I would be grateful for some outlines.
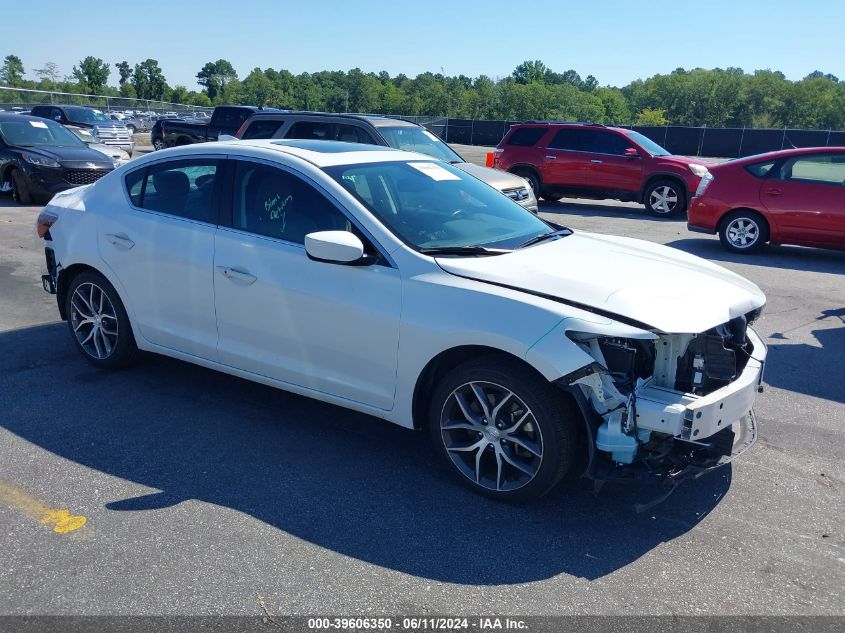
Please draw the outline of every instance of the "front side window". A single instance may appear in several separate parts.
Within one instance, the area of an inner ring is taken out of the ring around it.
[[[72,122],[88,123],[107,122],[111,121],[108,117],[101,113],[96,112],[92,109],[81,107],[73,107],[71,108],[66,108],[65,112],[68,120]]]
[[[782,180],[796,181],[810,183],[836,185],[840,186],[845,185],[845,154],[816,154],[818,155],[800,156],[786,160],[780,168],[778,176]]]
[[[321,193],[297,176],[276,167],[244,161],[237,161],[233,192],[233,227],[242,230],[303,245],[305,236],[313,232],[335,230],[351,230],[351,226],[345,215]]]
[[[347,124],[339,124],[337,139],[339,141],[366,144],[374,144],[374,141],[369,134],[358,126]]]
[[[146,209],[165,213],[187,219],[211,223],[216,223],[216,207],[214,193],[217,175],[220,167],[220,161],[212,159],[190,159],[188,160],[170,161],[152,165],[146,169],[130,173],[126,179],[127,190],[134,205]],[[138,173],[144,174],[138,179]]]
[[[549,144],[549,148],[570,151],[579,151],[586,152],[593,151],[594,144],[591,136],[588,136],[589,131],[575,128],[564,128],[557,132],[552,140]]]
[[[468,247],[477,246],[509,249],[520,245],[532,238],[549,232],[549,225],[488,185],[452,166],[441,162],[412,161],[362,164],[331,167],[324,170],[343,186],[367,208],[392,232],[413,248]]]
[[[595,133],[595,152],[605,154],[623,156],[626,149],[633,146],[624,136],[608,131],[593,132]]]
[[[285,138],[290,139],[332,140],[334,140],[336,132],[336,125],[332,123],[323,122],[301,121],[291,126]]]

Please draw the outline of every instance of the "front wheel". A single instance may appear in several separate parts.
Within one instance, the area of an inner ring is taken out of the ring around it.
[[[750,253],[759,249],[769,238],[769,230],[767,222],[759,213],[749,210],[738,210],[727,214],[720,223],[719,230],[720,241],[726,250],[738,253]]]
[[[70,332],[77,347],[88,361],[99,368],[112,369],[130,364],[137,355],[137,348],[126,311],[114,287],[98,272],[82,272],[71,281],[66,300],[66,311]]]
[[[26,176],[19,171],[15,170],[11,175],[12,191],[12,195],[15,202],[24,205],[29,205],[33,203],[33,197],[29,189],[29,188]]]
[[[676,181],[668,179],[662,179],[656,181],[647,188],[644,198],[644,203],[649,213],[658,217],[669,217],[686,211],[686,194],[684,188]]]
[[[522,364],[506,357],[488,356],[459,366],[448,373],[435,388],[429,418],[429,430],[435,449],[447,466],[460,481],[481,494],[502,501],[524,502],[539,498],[551,490],[568,471],[573,459],[576,436],[576,414],[566,397],[541,376]]]
[[[562,199],[563,195],[558,193],[554,193],[544,192],[542,195],[543,199],[548,200],[546,201],[556,202]]]

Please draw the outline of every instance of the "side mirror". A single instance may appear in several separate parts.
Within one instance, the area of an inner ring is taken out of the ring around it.
[[[364,246],[361,240],[351,232],[345,231],[321,231],[312,233],[306,235],[304,242],[306,253],[310,259],[327,263],[350,264],[360,261],[364,255]]]
[[[637,149],[632,147],[628,147],[624,152],[624,156],[628,158],[638,158],[641,156],[640,155]]]

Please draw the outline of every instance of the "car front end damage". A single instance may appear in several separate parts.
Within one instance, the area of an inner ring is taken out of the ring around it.
[[[758,309],[699,334],[670,334],[654,331],[649,338],[623,338],[571,331],[566,334],[577,346],[593,358],[594,362],[556,381],[558,385],[573,394],[587,420],[589,455],[585,476],[598,481],[659,477],[670,489],[685,479],[695,478],[730,461],[754,444],[757,434],[753,406],[756,395],[761,389],[767,350],[764,343],[750,325],[762,310]]]

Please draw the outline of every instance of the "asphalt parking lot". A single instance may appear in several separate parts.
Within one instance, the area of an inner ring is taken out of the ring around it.
[[[173,360],[149,356],[132,369],[107,374],[90,367],[73,346],[52,297],[39,287],[44,262],[32,229],[39,208],[18,206],[0,197],[0,587],[0,614],[369,614],[845,614],[845,253],[778,246],[746,258],[722,251],[716,238],[687,232],[685,222],[651,219],[639,205],[573,200],[541,204],[544,216],[576,229],[626,235],[666,244],[715,261],[755,281],[768,294],[768,305],[757,327],[769,346],[765,392],[758,397],[760,436],[757,445],[733,464],[679,488],[665,503],[638,515],[632,505],[655,495],[652,489],[608,484],[598,495],[576,481],[529,508],[499,505],[467,492],[436,466],[423,436],[359,414]]]

